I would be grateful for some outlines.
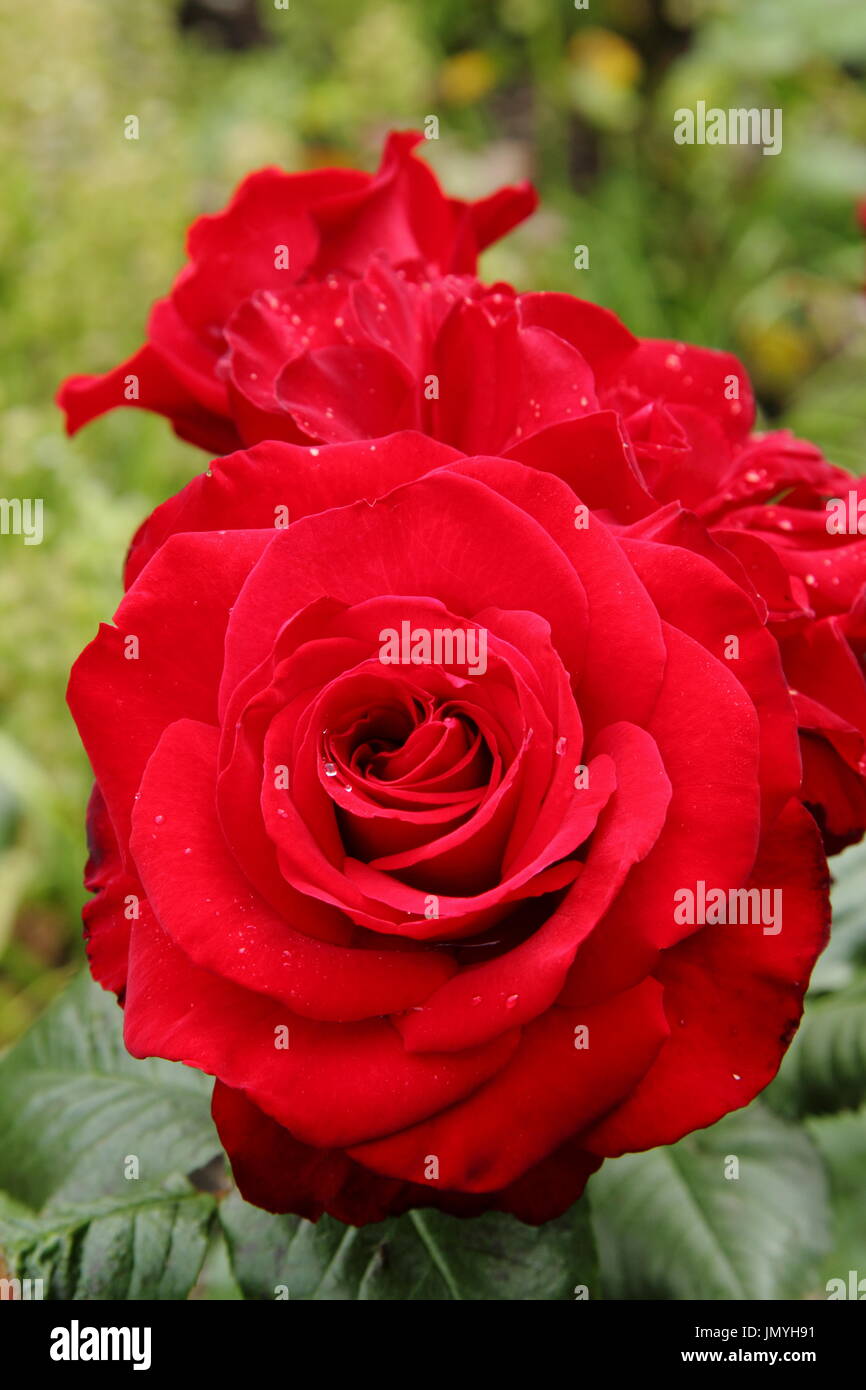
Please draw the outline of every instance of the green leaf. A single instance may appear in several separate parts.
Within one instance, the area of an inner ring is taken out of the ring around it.
[[[790,1116],[816,1115],[857,1108],[866,1098],[866,979],[860,978],[849,988],[810,1003],[800,1028],[784,1060],[779,1074],[766,1094],[768,1102],[781,1113]]]
[[[42,1278],[46,1299],[184,1299],[196,1281],[207,1247],[215,1205],[214,1196],[197,1191],[184,1177],[203,1167],[221,1150],[209,1113],[209,1080],[188,1068],[156,1060],[131,1059],[123,1046],[121,1013],[113,999],[82,974],[0,1062],[0,1220],[0,1256],[14,1278]],[[134,1156],[139,1166],[136,1175],[129,1160]]]
[[[587,1285],[590,1296],[598,1296],[599,1288],[586,1202],[578,1202],[568,1214],[537,1229],[497,1213],[464,1220],[425,1210],[357,1230],[324,1216],[316,1225],[292,1216],[274,1217],[246,1204],[235,1191],[219,1207],[235,1276],[247,1299],[274,1299],[282,1287],[291,1299],[425,1301],[563,1300],[575,1298],[575,1286]]]
[[[819,1292],[821,1297],[826,1297],[826,1281],[832,1278],[846,1279],[850,1269],[858,1270],[860,1277],[866,1276],[866,1205],[863,1200],[863,1176],[866,1171],[866,1108],[855,1113],[823,1117],[809,1121],[808,1128],[829,1170],[833,1217],[834,1243],[822,1266]]]
[[[113,998],[81,974],[0,1063],[0,1189],[37,1210],[47,1202],[76,1202],[130,1191],[124,1165],[129,1155],[138,1158],[140,1184],[158,1184],[170,1173],[188,1173],[204,1165],[221,1150],[209,1109],[210,1080],[193,1070],[167,1061],[132,1059],[123,1046],[121,1013]]]
[[[821,1160],[806,1133],[757,1104],[729,1116],[711,1128],[694,1133],[673,1146],[608,1161],[590,1181],[589,1192],[606,1298],[618,1299],[693,1300],[762,1300],[797,1297],[809,1287],[829,1242],[826,1180]],[[733,1158],[738,1160],[739,1177],[725,1177]]]
[[[39,1216],[0,1194],[0,1246],[10,1278],[43,1280],[42,1297],[55,1300],[185,1300],[197,1277],[205,1252],[215,1203],[213,1197],[195,1192],[186,1182],[176,1180],[158,1191],[150,1190],[78,1204],[56,1204]]]

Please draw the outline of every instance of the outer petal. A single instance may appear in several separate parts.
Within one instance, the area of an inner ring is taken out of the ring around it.
[[[303,1144],[255,1106],[241,1091],[234,1091],[217,1081],[213,1098],[213,1115],[223,1144],[229,1154],[236,1181],[246,1199],[270,1211],[297,1213],[314,1222],[325,1212],[346,1224],[359,1226],[381,1221],[411,1208],[433,1207],[464,1218],[492,1210],[508,1211],[529,1224],[539,1225],[563,1213],[580,1195],[587,1179],[601,1162],[569,1141],[507,1187],[492,1193],[475,1194],[443,1189],[438,1185],[383,1178],[347,1156],[344,1151],[315,1149]]]
[[[106,374],[72,376],[63,383],[57,395],[57,403],[66,414],[66,431],[71,435],[95,418],[119,406],[130,406],[150,410],[171,418],[180,437],[213,453],[225,453],[242,442],[230,421],[200,405],[177,379],[172,370],[150,344],[146,344],[131,358]],[[129,400],[130,377],[136,380],[138,394]]]
[[[371,502],[401,485],[462,457],[457,451],[415,432],[394,433],[371,444],[341,444],[311,448],[271,441],[214,461],[206,472],[192,479],[186,487],[158,507],[138,530],[127,558],[126,580],[127,588],[167,537],[177,532],[272,528],[287,513],[291,522],[363,499]]]
[[[223,641],[230,610],[249,571],[271,537],[268,532],[235,532],[228,540],[218,535],[178,536],[170,540],[117,610],[115,627],[104,626],[78,659],[70,677],[68,701],[91,761],[122,850],[128,844],[130,813],[146,762],[166,727],[182,717],[215,723],[217,691],[223,664]],[[184,595],[178,595],[179,582],[189,586]],[[118,753],[118,736],[123,738],[123,754]]]
[[[342,1147],[408,1126],[464,1098],[503,1065],[518,1043],[515,1032],[488,1046],[455,1056],[414,1056],[405,1052],[395,1031],[385,1019],[348,1024],[317,1023],[294,1014],[285,1006],[233,984],[190,962],[145,908],[132,926],[129,976],[124,1013],[126,1046],[133,1056],[159,1056],[184,1062],[218,1077],[231,1087],[247,1090],[256,1104],[306,1142],[321,1147]],[[276,1047],[277,1030],[288,1029],[288,1048]]]
[[[782,931],[766,936],[760,926],[734,925],[708,926],[663,956],[656,974],[663,985],[671,1036],[652,1068],[628,1099],[608,1118],[581,1137],[591,1151],[607,1156],[673,1142],[692,1130],[713,1123],[723,1115],[748,1103],[773,1078],[799,1021],[805,991],[813,963],[826,942],[829,922],[829,880],[819,834],[809,814],[793,800],[764,840],[750,885],[783,892]]]
[[[387,1138],[351,1147],[349,1154],[382,1174],[414,1180],[423,1175],[427,1155],[438,1156],[441,1185],[472,1192],[490,1192],[507,1185],[631,1091],[653,1060],[668,1033],[657,982],[647,980],[639,987],[600,1005],[577,1012],[555,1008],[527,1028],[515,1054],[499,1073],[471,1098],[425,1122]],[[588,1028],[589,1046],[576,1046],[576,1029]]]

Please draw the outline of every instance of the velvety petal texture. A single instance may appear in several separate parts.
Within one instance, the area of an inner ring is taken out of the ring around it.
[[[378,171],[373,175],[350,169],[323,169],[291,174],[271,166],[245,177],[224,211],[194,221],[187,238],[188,260],[167,297],[153,306],[145,344],[134,356],[104,375],[76,375],[64,382],[58,397],[70,433],[119,405],[141,408],[167,416],[179,436],[214,453],[228,452],[253,437],[294,437],[289,417],[280,431],[271,426],[277,406],[271,394],[279,352],[284,363],[304,347],[305,331],[291,332],[305,323],[313,332],[333,310],[334,288],[349,286],[382,256],[397,270],[408,266],[420,277],[473,274],[479,252],[533,212],[537,197],[528,185],[511,186],[473,203],[447,198],[426,164],[412,152],[423,136],[410,132],[394,132],[387,139]],[[251,364],[251,346],[255,362],[269,363],[273,370],[266,382]],[[288,322],[268,317],[271,307],[285,311]]]
[[[808,648],[798,694],[792,694],[766,605],[736,554],[675,502],[658,511],[634,442],[605,381],[638,351],[613,317],[554,297],[475,296],[384,265],[363,273],[335,232],[333,260],[310,244],[349,306],[343,326],[311,316],[321,347],[308,352],[289,323],[267,341],[306,372],[273,372],[246,419],[276,414],[295,393],[295,426],[328,421],[332,442],[268,439],[217,461],[143,524],[128,555],[126,598],[75,665],[68,698],[97,776],[89,817],[87,948],[93,974],[122,1000],[129,1051],[175,1059],[216,1077],[212,1110],[243,1194],[265,1208],[362,1224],[421,1205],[465,1216],[500,1209],[537,1224],[565,1210],[605,1155],[663,1144],[748,1102],[772,1077],[795,1027],[828,920],[826,863],[817,824],[802,804],[798,717],[847,756],[863,715],[852,683],[846,717],[833,724],[807,680]],[[426,176],[418,195],[431,203],[423,231],[392,221],[391,182],[374,194],[356,178],[331,195],[330,219],[361,206],[368,241],[387,223],[407,259],[412,237],[458,236]],[[440,395],[438,440],[414,390],[443,332],[455,384],[475,353],[495,350],[507,389],[497,402],[478,383]],[[367,424],[404,405],[414,429],[362,439],[351,374],[367,372],[377,353]],[[196,233],[193,248],[204,264],[244,222],[240,204]],[[709,399],[730,362],[696,354],[682,360]],[[267,306],[259,302],[232,329],[238,392],[251,328]],[[628,392],[645,392],[662,348],[631,363]],[[840,661],[850,635],[836,626],[822,638]],[[486,231],[508,214],[496,201],[477,219]],[[308,234],[308,195],[296,205],[300,239]],[[604,470],[621,484],[619,502],[605,500]],[[716,425],[726,440],[741,428],[723,413]],[[421,303],[432,339],[412,329]],[[683,386],[668,389],[670,411],[683,407]]]

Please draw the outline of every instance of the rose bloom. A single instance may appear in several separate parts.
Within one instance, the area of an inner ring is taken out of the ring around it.
[[[711,557],[718,544],[690,515],[691,545],[669,543],[656,523],[638,537],[583,505],[586,477],[627,476],[635,461],[612,409],[537,434],[506,457],[476,456],[414,432],[317,447],[270,441],[217,461],[144,524],[130,553],[127,597],[74,667],[69,700],[97,778],[90,810],[88,953],[93,975],[122,999],[129,1051],[179,1060],[215,1076],[213,1114],[243,1196],[268,1209],[364,1224],[418,1205],[469,1215],[496,1208],[536,1224],[563,1212],[604,1157],[672,1142],[750,1101],[772,1078],[797,1024],[811,967],[826,938],[827,866],[816,822],[801,805],[797,720],[763,604]],[[683,922],[674,902],[700,885],[725,893],[758,888],[782,895],[781,931],[756,922]],[[452,652],[430,645],[448,633]]]
[[[233,387],[222,366],[229,325],[251,300],[274,298],[293,285],[302,305],[322,287],[349,284],[362,273],[373,255],[385,255],[393,266],[425,275],[474,272],[478,253],[534,210],[537,196],[528,184],[505,188],[471,204],[446,197],[429,168],[411,153],[422,137],[407,131],[389,135],[378,172],[374,176],[353,169],[321,169],[292,175],[272,166],[251,174],[240,184],[226,210],[194,221],[187,236],[188,261],[167,296],[152,307],[146,344],[126,362],[103,376],[73,376],[58,394],[70,433],[116,406],[135,406],[168,416],[179,436],[212,452],[227,452],[242,443],[233,419]]]

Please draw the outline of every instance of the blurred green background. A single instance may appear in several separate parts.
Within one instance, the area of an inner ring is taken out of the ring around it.
[[[423,149],[451,192],[474,197],[511,178],[534,178],[544,210],[484,259],[483,274],[527,288],[565,289],[615,308],[638,333],[679,337],[737,351],[755,378],[766,421],[786,424],[817,441],[835,461],[861,472],[866,434],[864,256],[855,208],[866,193],[866,4],[861,0],[597,0],[581,11],[569,0],[317,0],[277,9],[271,0],[201,1],[44,0],[29,6],[7,2],[3,8],[0,255],[1,494],[45,499],[45,543],[28,548],[15,536],[0,537],[0,1047],[19,1035],[77,968],[88,768],[63,700],[68,665],[119,600],[121,559],[131,531],[151,507],[207,463],[202,454],[175,440],[164,420],[122,411],[67,441],[52,396],[64,375],[108,369],[140,344],[148,308],[182,264],[184,229],[197,214],[220,207],[243,174],[268,162],[296,169],[331,162],[375,167],[383,133],[439,115],[441,138]],[[701,98],[712,104],[784,108],[784,147],[777,159],[748,147],[679,147],[672,142],[673,111]],[[124,139],[124,117],[139,116],[140,140]],[[574,269],[574,247],[588,245],[590,269]]]

